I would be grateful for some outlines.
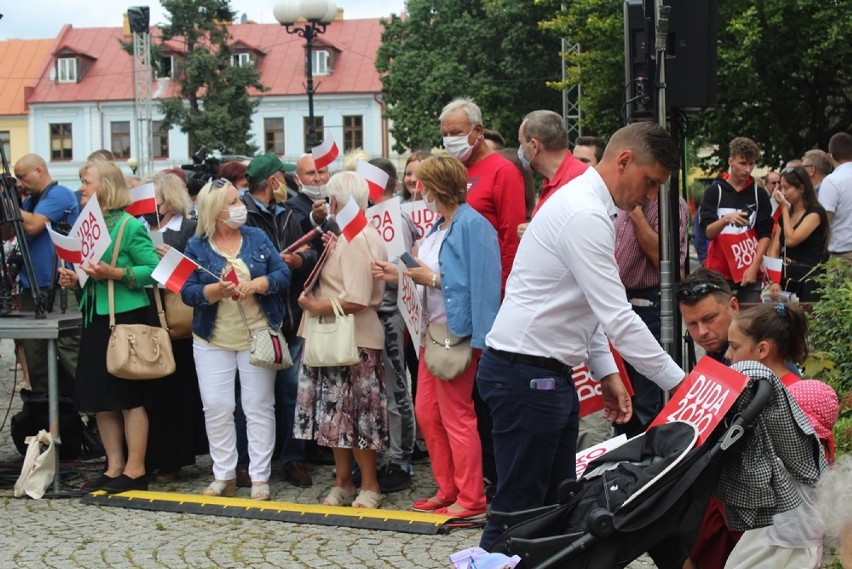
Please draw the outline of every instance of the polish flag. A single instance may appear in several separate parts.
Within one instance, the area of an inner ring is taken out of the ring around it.
[[[333,138],[329,135],[320,145],[311,149],[311,153],[314,160],[316,169],[322,168],[332,163],[339,156],[339,150]]]
[[[82,250],[82,244],[81,240],[72,237],[64,236],[52,230],[48,223],[46,227],[49,234],[50,238],[54,245],[58,255],[62,260],[70,263],[79,264],[83,263]]]
[[[781,283],[781,279],[783,268],[783,263],[782,259],[765,256],[763,256],[762,267],[769,279],[773,283]]]
[[[369,186],[369,197],[373,202],[378,203],[382,198],[388,183],[389,177],[388,173],[364,160],[358,160],[356,166],[356,173],[365,178]]]
[[[354,199],[350,197],[347,203],[336,215],[336,220],[341,230],[342,235],[350,242],[369,224],[365,214],[360,208]]]
[[[232,266],[222,277],[224,281],[233,283],[235,286],[239,286],[240,282],[238,276],[234,267]],[[240,297],[238,292],[232,296],[232,300],[238,301]]]
[[[152,273],[152,278],[164,286],[172,292],[179,293],[182,287],[189,277],[196,269],[198,265],[174,248],[170,248],[163,257]]]
[[[155,213],[157,209],[154,186],[153,183],[146,183],[130,189],[131,204],[124,210],[129,214],[135,217],[148,213]]]

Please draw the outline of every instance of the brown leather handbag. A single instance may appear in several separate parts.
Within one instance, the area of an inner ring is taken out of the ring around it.
[[[108,283],[108,291],[110,336],[106,353],[107,371],[113,376],[129,380],[137,380],[158,379],[174,373],[176,367],[171,343],[160,297],[156,290],[154,296],[161,327],[154,327],[143,324],[115,324],[114,283],[111,278]],[[112,266],[115,267],[125,226],[130,217],[125,217],[121,224],[113,251]]]

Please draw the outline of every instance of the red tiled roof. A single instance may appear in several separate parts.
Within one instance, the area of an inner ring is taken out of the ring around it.
[[[25,89],[35,85],[42,68],[42,64],[49,55],[54,42],[53,38],[45,40],[9,40],[0,42],[0,115],[27,115],[25,100]]]
[[[131,39],[123,35],[122,28],[74,28],[66,25],[54,45],[94,58],[94,62],[80,82],[59,84],[51,79],[52,61],[45,68],[29,99],[29,103],[48,103],[133,100],[132,57],[121,48],[118,39]],[[315,76],[317,94],[376,93],[381,92],[381,81],[374,65],[377,51],[381,41],[382,25],[378,18],[334,21],[320,38],[322,42],[339,49],[333,72],[329,75]],[[304,39],[287,33],[284,27],[277,24],[236,24],[229,26],[233,44],[254,48],[258,53],[265,54],[259,66],[262,76],[262,83],[268,88],[264,96],[304,95]],[[183,52],[181,41],[174,39],[167,43],[173,52]],[[178,90],[173,83],[161,96],[173,96]],[[249,94],[258,95],[252,88]]]

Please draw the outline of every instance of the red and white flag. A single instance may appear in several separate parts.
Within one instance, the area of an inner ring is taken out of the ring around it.
[[[762,263],[762,268],[766,273],[771,283],[781,283],[781,280],[783,268],[783,259],[771,257],[764,255]]]
[[[339,156],[339,150],[333,138],[329,135],[320,145],[311,149],[311,153],[315,163],[315,167],[318,169],[322,168],[332,163]]]
[[[147,213],[156,213],[157,207],[154,187],[153,183],[146,183],[130,189],[131,203],[125,210],[128,214],[137,217]]]
[[[356,173],[362,176],[368,182],[369,190],[369,198],[376,203],[380,201],[386,189],[389,178],[389,174],[383,170],[364,160],[358,160],[356,166]]]
[[[198,265],[174,248],[170,248],[163,257],[152,273],[152,278],[173,292],[179,293],[182,287],[189,277],[196,269]]]
[[[50,238],[54,245],[58,255],[63,261],[76,264],[81,264],[83,260],[82,249],[82,241],[73,237],[64,236],[52,230],[48,223],[47,228]]]
[[[222,278],[224,281],[233,283],[235,286],[239,286],[240,283],[239,278],[234,267],[232,265],[228,271],[223,274]],[[239,293],[235,293],[237,294],[232,295],[232,300],[238,301],[240,297]]]
[[[369,224],[365,214],[360,208],[354,199],[351,196],[347,203],[336,215],[336,220],[341,230],[342,235],[350,242]]]

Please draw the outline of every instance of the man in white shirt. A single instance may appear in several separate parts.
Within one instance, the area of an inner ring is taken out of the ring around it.
[[[845,132],[839,132],[832,136],[829,142],[829,153],[835,166],[834,171],[823,180],[820,186],[819,200],[827,212],[831,229],[830,243],[828,248],[832,258],[839,258],[848,265],[852,266],[852,135]]]
[[[516,512],[556,502],[558,484],[575,476],[578,400],[571,377],[571,368],[585,361],[595,378],[601,381],[607,420],[621,424],[632,416],[631,405],[608,346],[607,336],[628,363],[663,389],[670,390],[682,381],[685,372],[666,354],[628,302],[614,257],[615,241],[614,221],[618,208],[629,211],[643,203],[649,190],[666,182],[677,163],[677,149],[669,134],[657,125],[648,122],[631,124],[612,135],[601,162],[567,184],[565,191],[556,192],[532,220],[524,236],[507,283],[505,299],[486,341],[487,348],[480,361],[476,382],[481,396],[491,409],[498,485],[491,507],[493,512]],[[484,530],[480,546],[489,550],[503,529],[492,518]]]

